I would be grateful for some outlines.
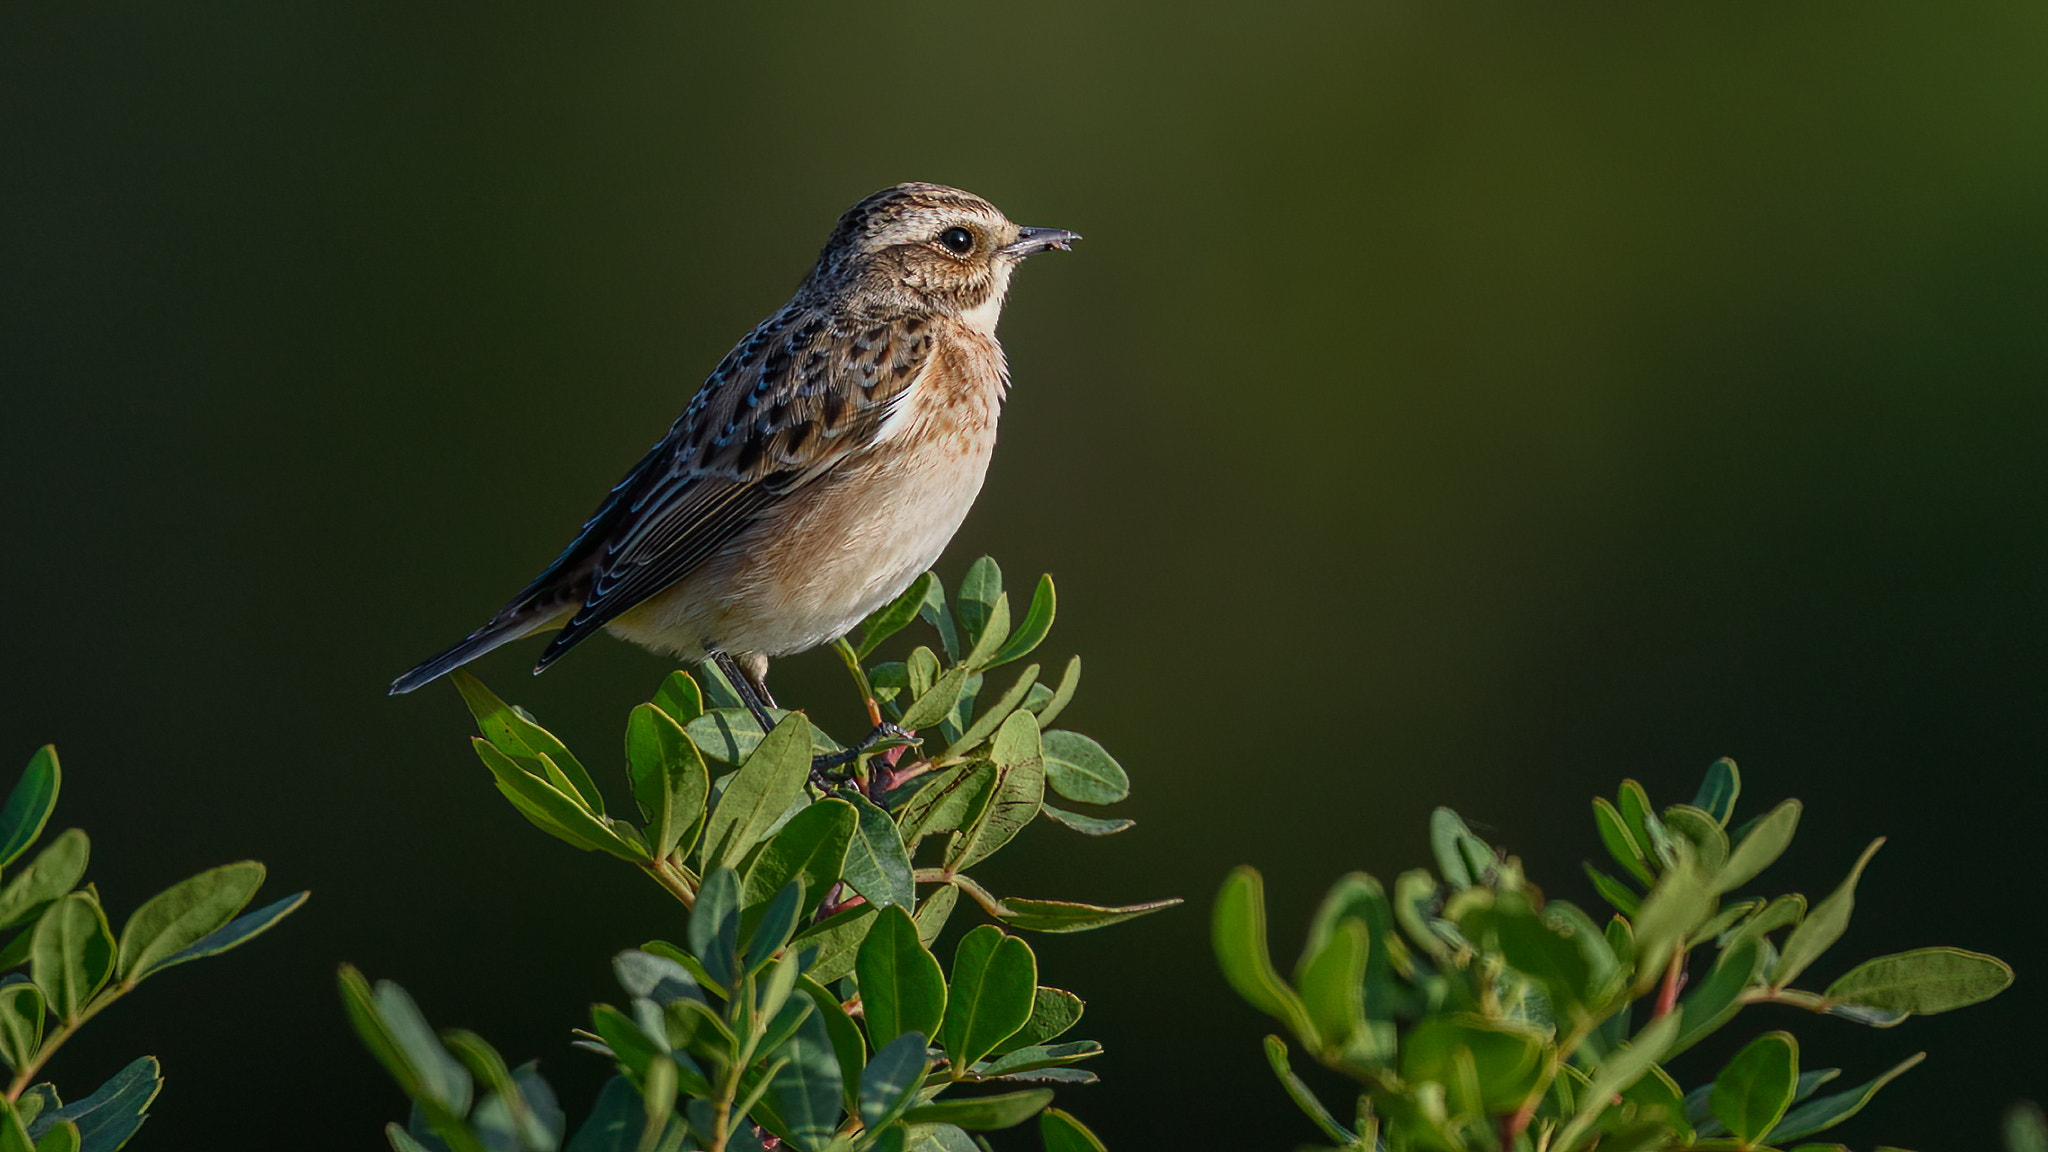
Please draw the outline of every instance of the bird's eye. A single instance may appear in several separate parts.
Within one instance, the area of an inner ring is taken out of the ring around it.
[[[940,243],[948,250],[956,255],[966,255],[974,249],[974,238],[971,232],[962,227],[955,226],[944,230],[939,237]]]

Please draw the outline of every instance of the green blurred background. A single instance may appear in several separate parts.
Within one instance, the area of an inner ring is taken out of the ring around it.
[[[1117,752],[1135,780],[1134,832],[1098,842],[1043,825],[987,869],[998,891],[1116,902],[1181,894],[1187,907],[1097,934],[1034,939],[1046,977],[1086,995],[1104,1083],[1068,1099],[1115,1147],[1284,1148],[1313,1136],[1262,1068],[1263,1020],[1228,995],[1206,951],[1208,900],[1231,864],[1265,869],[1287,958],[1323,885],[1352,867],[1387,875],[1424,861],[1427,809],[1447,802],[1519,854],[1552,893],[1592,903],[1577,864],[1596,850],[1585,801],[1630,774],[1670,803],[1720,754],[1744,766],[1749,810],[1797,794],[1809,826],[1769,882],[1818,894],[1834,885],[1869,836],[1891,835],[1861,887],[1862,915],[1817,979],[1879,952],[1946,942],[2008,957],[2021,983],[1993,1004],[1887,1031],[1760,1010],[1738,1034],[1789,1024],[1854,1082],[1923,1047],[1934,1053],[1843,1132],[1854,1145],[1985,1147],[2008,1100],[2042,1093],[2039,870],[2048,567],[2048,7],[2018,0],[1907,4],[834,5],[218,3],[9,5],[0,16],[0,328],[9,630],[0,769],[55,740],[69,771],[59,819],[95,836],[94,876],[117,918],[164,882],[233,857],[267,860],[275,893],[311,887],[311,905],[253,948],[176,975],[98,1022],[53,1067],[73,1093],[148,1050],[169,1072],[149,1146],[368,1148],[402,1100],[345,1029],[331,983],[338,959],[406,983],[438,1024],[477,1027],[515,1058],[535,1054],[577,1112],[606,1070],[566,1044],[621,946],[683,930],[671,900],[615,862],[582,856],[528,828],[488,787],[452,689],[387,700],[389,678],[475,626],[552,555],[735,339],[785,298],[844,206],[903,178],[952,182],[1087,241],[1022,273],[1003,330],[1017,380],[989,484],[940,571],[993,552],[1017,584],[1050,570],[1064,599],[1047,654],[1085,653],[1090,676],[1069,720]],[[667,666],[606,638],[534,682],[522,647],[477,669],[600,763]],[[842,674],[817,654],[778,664],[777,692],[831,726],[858,727]]]

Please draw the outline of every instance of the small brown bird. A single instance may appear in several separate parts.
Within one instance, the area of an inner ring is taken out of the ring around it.
[[[1012,272],[1024,257],[1080,238],[1062,229],[1019,227],[980,197],[938,184],[906,183],[871,194],[844,214],[795,296],[728,353],[671,428],[618,485],[554,562],[474,634],[393,681],[392,694],[408,692],[512,640],[559,626],[535,668],[536,675],[599,628],[670,656],[717,661],[760,716],[768,659],[830,642],[901,592],[936,560],[963,520],[984,481],[1008,384],[1007,364],[994,334]]]

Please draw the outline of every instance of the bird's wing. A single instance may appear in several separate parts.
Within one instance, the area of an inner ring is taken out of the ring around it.
[[[863,326],[793,305],[766,321],[728,354],[668,433],[614,490],[579,536],[534,586],[572,574],[589,573],[583,603],[541,656],[537,671],[606,623],[684,577],[783,501],[816,482],[852,453],[873,444],[935,357],[936,334],[927,322],[914,318]]]

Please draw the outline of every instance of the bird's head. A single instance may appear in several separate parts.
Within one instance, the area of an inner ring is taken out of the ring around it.
[[[805,287],[828,296],[834,305],[852,312],[882,315],[954,315],[986,333],[993,331],[1013,269],[1026,255],[1052,248],[1066,249],[1079,235],[1061,229],[1018,226],[983,198],[951,187],[915,182],[896,185],[868,196],[842,215]]]

